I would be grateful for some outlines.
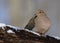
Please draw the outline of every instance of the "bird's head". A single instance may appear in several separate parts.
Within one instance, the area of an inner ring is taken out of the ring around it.
[[[46,16],[45,12],[42,10],[40,9],[36,11],[36,15],[39,16]]]

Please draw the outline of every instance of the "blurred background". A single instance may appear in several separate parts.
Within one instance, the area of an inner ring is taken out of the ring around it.
[[[59,18],[60,14],[60,0],[0,0],[0,23],[3,23],[16,26],[19,27],[23,27],[27,24],[29,20],[34,14],[36,10],[41,9],[45,11],[47,15],[50,19],[52,23],[51,27],[47,33],[46,34],[51,36],[56,35],[54,36],[59,36],[60,38],[60,25],[59,27],[60,23],[60,16]]]

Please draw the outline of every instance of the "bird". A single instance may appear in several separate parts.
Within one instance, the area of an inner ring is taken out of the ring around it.
[[[28,23],[25,27],[27,29],[37,32],[41,35],[44,35],[49,29],[51,25],[51,21],[50,20],[44,11],[40,9],[38,9],[35,14],[35,16],[30,19]]]

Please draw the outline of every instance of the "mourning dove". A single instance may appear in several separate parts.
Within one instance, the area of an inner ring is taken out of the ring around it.
[[[35,31],[41,34],[45,34],[45,33],[49,28],[51,24],[50,20],[47,16],[44,11],[39,9],[39,10],[36,11],[35,16],[30,19],[28,23],[25,27],[27,29]]]

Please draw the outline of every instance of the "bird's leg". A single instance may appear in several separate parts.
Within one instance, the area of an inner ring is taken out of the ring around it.
[[[41,36],[44,36],[43,33],[40,33]]]
[[[39,34],[42,36],[42,33]]]
[[[37,32],[42,36],[44,36],[43,33]]]

